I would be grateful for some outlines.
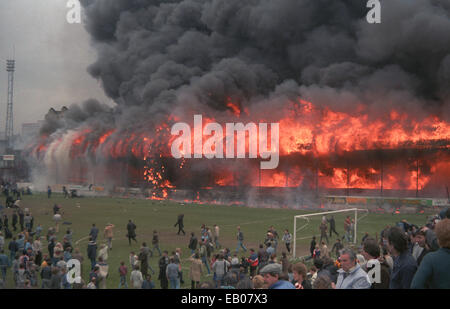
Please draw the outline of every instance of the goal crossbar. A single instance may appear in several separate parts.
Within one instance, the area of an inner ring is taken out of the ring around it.
[[[322,216],[330,214],[346,212],[354,212],[355,217],[354,228],[354,232],[353,243],[356,244],[357,238],[357,229],[358,215],[358,211],[363,211],[368,212],[368,210],[366,209],[351,208],[351,209],[338,210],[332,211],[327,211],[315,213],[294,216],[294,226],[293,253],[293,257],[295,260],[296,256],[296,252],[297,246],[296,248],[297,232],[297,219],[300,218],[304,218],[308,220],[308,217],[322,215]]]

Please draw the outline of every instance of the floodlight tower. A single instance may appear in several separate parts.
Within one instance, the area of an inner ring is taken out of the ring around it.
[[[15,60],[7,60],[6,70],[8,73],[8,82],[7,105],[7,116],[6,121],[5,138],[7,143],[7,147],[12,147],[13,129],[13,98],[14,80],[15,64]]]

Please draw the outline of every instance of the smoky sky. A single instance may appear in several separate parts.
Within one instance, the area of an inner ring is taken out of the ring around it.
[[[96,53],[89,43],[90,39],[82,24],[67,24],[66,15],[69,10],[66,6],[67,0],[0,0],[0,132],[5,131],[7,86],[6,60],[15,56],[16,64],[14,96],[14,134],[21,134],[21,123],[41,121],[50,108],[60,109],[73,103],[82,102],[92,97],[112,105],[110,100],[105,96],[100,84],[90,76],[86,69],[89,64],[95,61]]]
[[[106,95],[119,105],[118,110],[124,115],[121,121],[125,124],[144,115],[172,112],[190,105],[221,111],[226,110],[227,99],[231,98],[243,106],[269,108],[279,98],[294,98],[299,96],[313,102],[318,106],[327,106],[337,111],[354,112],[362,103],[374,118],[393,108],[419,118],[428,115],[437,115],[450,122],[450,6],[448,0],[399,0],[381,1],[382,9],[381,24],[369,24],[365,18],[369,10],[364,0],[185,0],[181,1],[135,0],[81,0],[86,16],[85,27],[97,52],[97,60],[88,67],[88,72],[101,82]]]

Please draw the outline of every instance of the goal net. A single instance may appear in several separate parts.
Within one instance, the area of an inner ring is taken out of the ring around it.
[[[300,215],[294,216],[294,223],[293,246],[292,250],[294,259],[299,256],[297,252],[299,244],[306,245],[308,249],[307,251],[309,254],[309,245],[313,236],[316,236],[316,243],[319,244],[321,235],[320,226],[322,220],[326,220],[327,228],[327,243],[330,232],[330,225],[329,220],[333,217],[337,234],[333,232],[333,236],[337,236],[339,233],[339,238],[351,243],[356,244],[357,240],[358,221],[368,215],[368,210],[366,209],[351,208],[343,210],[329,211]],[[353,218],[353,225],[351,233],[345,233],[344,228],[344,222],[347,217]],[[358,212],[366,212],[363,214],[358,217]],[[305,249],[303,253],[307,253]]]

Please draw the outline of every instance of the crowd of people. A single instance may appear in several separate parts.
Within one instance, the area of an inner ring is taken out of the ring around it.
[[[101,230],[93,223],[88,235],[87,256],[89,263],[83,264],[84,256],[73,240],[73,231],[67,227],[61,241],[57,236],[62,209],[56,203],[53,208],[54,226],[48,228],[46,235],[41,224],[35,224],[31,211],[20,206],[20,192],[9,186],[3,192],[12,203],[8,204],[12,211],[10,228],[8,215],[1,208],[0,225],[0,288],[97,289],[112,288],[111,283],[107,284],[110,273],[116,271],[120,279],[116,288],[154,289],[156,279],[162,289],[178,289],[182,287],[194,289],[351,289],[373,289],[450,288],[450,210],[445,210],[420,227],[403,220],[392,226],[387,226],[377,235],[365,234],[359,246],[354,245],[354,223],[348,215],[344,221],[344,230],[342,234],[337,231],[334,217],[323,216],[319,226],[320,238],[318,242],[312,237],[309,255],[298,260],[292,261],[292,234],[286,228],[280,236],[273,226],[269,226],[258,248],[247,247],[243,228],[236,226],[236,247],[234,251],[221,246],[220,228],[216,223],[210,228],[204,223],[197,232],[191,232],[185,248],[177,248],[171,253],[161,249],[159,233],[154,229],[150,247],[146,242],[138,243],[135,223],[130,219],[126,227],[129,245],[140,244],[139,252],[131,251],[128,260],[122,260],[113,271],[107,261],[113,250],[114,224],[108,223],[103,229],[104,244],[96,245]],[[67,275],[73,260],[78,260],[82,268],[89,264],[88,276],[71,282]],[[186,234],[184,230],[184,214],[179,214],[174,227],[178,227],[177,235]],[[158,269],[154,270],[150,264],[150,258],[158,254]],[[6,279],[8,271],[12,273],[14,286],[9,286]],[[332,248],[327,248],[335,236]],[[182,259],[183,252],[190,252]],[[51,198],[50,187],[47,198]],[[45,249],[44,240],[48,244]]]
[[[354,245],[354,222],[348,215],[344,221],[344,232],[342,236],[336,231],[336,223],[333,217],[323,217],[319,227],[321,237],[317,245],[315,235],[311,240],[310,255],[294,262],[290,261],[292,235],[286,229],[281,240],[285,245],[279,260],[277,255],[280,238],[273,226],[269,227],[265,238],[258,250],[245,248],[244,235],[239,225],[236,232],[237,249],[233,252],[228,248],[221,248],[219,241],[219,227],[215,224],[213,230],[202,224],[199,240],[193,232],[188,245],[192,255],[189,259],[191,263],[190,270],[191,288],[280,289],[399,289],[422,288],[450,288],[450,210],[446,209],[421,227],[408,223],[405,219],[392,226],[387,226],[377,236],[365,233],[359,246]],[[160,279],[167,265],[172,265],[170,275],[170,288],[179,288],[179,280],[183,280],[178,252],[171,257],[166,258],[170,264],[160,262]],[[200,282],[204,269],[212,276],[211,280]],[[328,246],[333,234],[337,237],[333,246],[329,251]],[[240,250],[249,256],[237,256]],[[167,284],[161,283],[161,287],[167,288]],[[214,253],[214,249],[219,249],[219,253]],[[179,271],[173,271],[178,267]]]

